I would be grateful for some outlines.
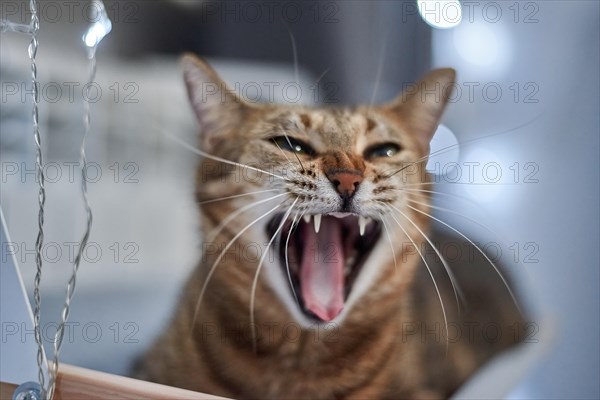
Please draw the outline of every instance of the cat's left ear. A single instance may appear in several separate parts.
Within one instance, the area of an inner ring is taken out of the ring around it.
[[[428,149],[430,141],[437,128],[439,121],[454,87],[454,83],[456,75],[455,70],[450,68],[444,68],[431,71],[415,84],[408,85],[396,99],[384,107],[396,115],[405,126],[417,137],[424,149]]]
[[[205,148],[209,148],[216,138],[225,136],[229,134],[240,125],[249,107],[219,76],[209,65],[194,55],[189,53],[184,55],[181,62],[183,67],[184,80],[187,88],[188,96],[201,127],[201,141]]]

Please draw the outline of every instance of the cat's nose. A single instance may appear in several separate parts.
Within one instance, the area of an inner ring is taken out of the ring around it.
[[[342,197],[347,198],[352,197],[358,188],[363,179],[362,175],[355,172],[349,171],[336,171],[331,173],[326,174],[328,178],[331,182],[336,190]]]

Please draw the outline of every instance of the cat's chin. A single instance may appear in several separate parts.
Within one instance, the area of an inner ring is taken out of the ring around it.
[[[270,238],[279,230],[275,242],[281,265],[290,287],[290,291],[297,301],[298,306],[306,318],[318,322],[328,322],[334,320],[343,310],[354,284],[371,252],[380,238],[382,231],[382,225],[380,221],[368,219],[352,213],[333,213],[325,215],[306,215],[302,218],[288,218],[280,228],[283,215],[275,216],[266,227]]]

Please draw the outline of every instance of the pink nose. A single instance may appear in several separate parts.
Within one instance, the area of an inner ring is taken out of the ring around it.
[[[330,180],[337,191],[342,197],[351,197],[355,192],[362,181],[364,177],[354,172],[341,171],[337,171],[332,173],[327,174],[328,179]]]

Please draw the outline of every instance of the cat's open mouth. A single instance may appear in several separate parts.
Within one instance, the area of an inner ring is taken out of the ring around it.
[[[381,222],[367,219],[348,213],[337,213],[328,215],[314,215],[306,216],[293,227],[291,219],[285,223],[277,240],[278,251],[285,274],[290,280],[301,309],[307,316],[323,321],[333,320],[342,311],[345,302],[362,267],[381,234]],[[274,234],[281,222],[282,215],[272,219],[267,228],[270,235]]]

